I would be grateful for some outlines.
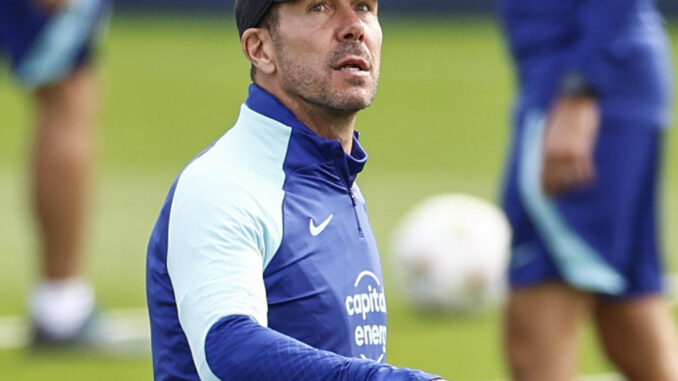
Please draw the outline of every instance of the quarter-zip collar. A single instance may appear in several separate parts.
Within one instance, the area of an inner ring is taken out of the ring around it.
[[[303,152],[290,152],[286,164],[288,168],[294,171],[318,162],[333,163],[348,188],[352,185],[357,175],[364,167],[369,157],[359,142],[359,133],[354,131],[352,150],[351,154],[346,154],[338,140],[325,139],[319,136],[295,116],[290,109],[285,106],[274,96],[256,84],[251,84],[249,88],[249,94],[246,104],[250,109],[260,114],[277,121],[292,128],[292,137],[293,141],[289,146]]]

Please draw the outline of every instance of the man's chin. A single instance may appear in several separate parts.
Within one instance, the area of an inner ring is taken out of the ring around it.
[[[337,94],[335,98],[347,109],[361,110],[371,105],[375,96],[375,91],[371,89],[359,87],[355,87],[334,93]]]
[[[372,99],[354,98],[349,99],[342,99],[341,101],[337,102],[333,105],[336,111],[348,113],[352,113],[357,112],[364,109],[368,107],[372,104]]]

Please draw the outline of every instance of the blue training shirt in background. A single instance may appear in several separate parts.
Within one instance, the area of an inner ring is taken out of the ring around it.
[[[530,109],[546,110],[557,94],[563,76],[568,73],[576,72],[582,75],[596,92],[602,105],[603,118],[638,122],[638,125],[662,127],[668,125],[672,85],[670,57],[668,40],[663,28],[663,20],[657,11],[653,0],[497,0],[510,51],[517,65],[521,94],[517,110],[520,116]]]

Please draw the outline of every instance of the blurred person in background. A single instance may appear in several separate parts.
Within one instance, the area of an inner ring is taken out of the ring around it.
[[[84,238],[91,192],[91,178],[93,163],[94,135],[99,99],[93,57],[97,42],[97,36],[108,18],[109,5],[107,0],[0,0],[0,53],[10,61],[13,73],[20,84],[28,90],[33,101],[33,117],[35,125],[35,138],[32,156],[31,191],[41,253],[40,281],[30,299],[30,310],[34,328],[33,343],[40,346],[79,344],[83,341],[92,320],[95,304],[93,288],[82,276]]]
[[[498,0],[499,10],[518,75],[519,87],[514,117],[515,126],[504,191],[504,206],[514,230],[512,260],[509,271],[512,290],[506,311],[505,346],[513,380],[571,380],[576,367],[577,331],[585,317],[592,317],[606,355],[628,379],[645,381],[678,380],[678,352],[674,324],[662,291],[662,263],[660,254],[658,205],[664,131],[669,122],[672,85],[668,43],[662,20],[652,0]]]
[[[355,180],[368,159],[355,134],[356,114],[374,101],[379,77],[382,39],[377,0],[277,0],[237,0],[235,11],[243,52],[252,65],[249,95],[233,128],[189,164],[173,184],[151,238],[148,251],[147,288],[151,324],[154,374],[157,380],[423,380],[439,379],[434,375],[386,364],[387,313],[379,253],[367,216],[365,202]]]

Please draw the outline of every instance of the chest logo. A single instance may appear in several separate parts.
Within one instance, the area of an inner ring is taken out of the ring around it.
[[[317,226],[314,223],[314,222],[313,218],[310,218],[309,223],[309,229],[310,233],[312,236],[316,236],[320,234],[329,224],[333,217],[333,214],[330,214],[330,216]]]

